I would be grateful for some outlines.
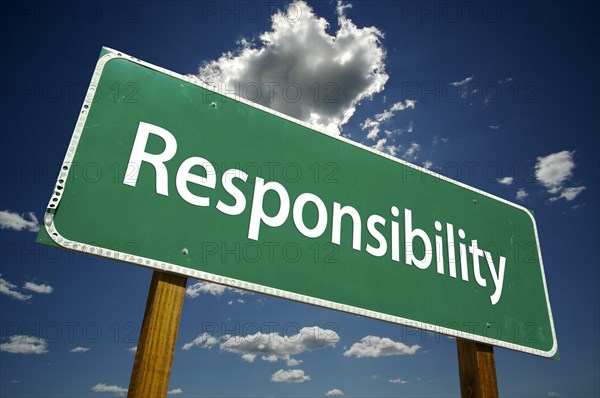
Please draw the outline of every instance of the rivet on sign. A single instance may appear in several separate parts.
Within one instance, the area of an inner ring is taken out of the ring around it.
[[[473,202],[473,204],[477,204],[477,200],[474,199]]]
[[[182,251],[183,256],[184,255],[188,255],[189,254],[189,250],[186,248],[185,247]]]
[[[217,103],[213,101],[212,103],[211,101],[211,107],[215,109],[217,108]]]

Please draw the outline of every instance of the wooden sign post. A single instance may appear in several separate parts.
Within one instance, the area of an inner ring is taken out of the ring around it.
[[[167,273],[159,271],[154,271],[149,292],[142,326],[129,386],[128,398],[166,397],[169,383],[169,379],[179,325],[187,278],[182,276]]]
[[[457,337],[457,344],[459,371],[461,394],[462,398],[498,398],[498,391],[493,346],[463,339]]]

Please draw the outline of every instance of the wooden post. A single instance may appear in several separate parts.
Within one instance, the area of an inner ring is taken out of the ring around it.
[[[187,278],[182,276],[167,273],[159,271],[154,271],[150,287],[143,321],[131,376],[128,393],[128,398],[166,397],[168,389],[171,367],[179,325]]]
[[[457,338],[457,345],[459,369],[460,385],[462,398],[498,398],[498,391],[493,347],[489,345]]]

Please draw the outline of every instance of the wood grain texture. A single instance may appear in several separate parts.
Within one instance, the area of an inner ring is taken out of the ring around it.
[[[495,363],[493,349],[491,345],[484,344],[457,338],[457,348],[458,356],[461,393],[462,398],[498,398],[498,392]]]
[[[133,367],[128,393],[129,398],[166,397],[169,383],[169,379],[181,314],[187,279],[186,277],[166,273],[159,271],[154,271],[149,292],[141,331]]]

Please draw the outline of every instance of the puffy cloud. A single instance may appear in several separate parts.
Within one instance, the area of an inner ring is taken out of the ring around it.
[[[498,130],[500,127],[500,125],[490,125],[489,128],[493,130]]]
[[[84,347],[76,347],[68,351],[74,353],[81,353],[86,352],[90,350],[90,348]]]
[[[573,160],[573,156],[574,152],[564,150],[560,152],[537,158],[537,162],[535,168],[535,174],[538,181],[547,188],[549,193],[554,194],[558,193],[563,189],[563,185],[572,175],[575,164]]]
[[[114,385],[108,385],[104,383],[98,383],[98,384],[92,387],[91,390],[95,392],[105,392],[114,393],[118,395],[122,395],[126,393],[129,389]]]
[[[423,168],[430,170],[433,166],[433,162],[429,161],[431,160],[427,160],[422,164],[423,166]]]
[[[37,218],[33,212],[29,212],[25,214],[14,213],[9,210],[0,211],[0,229],[11,229],[17,231],[21,231],[23,230],[33,232],[39,232],[39,222]],[[29,220],[24,217],[28,216]]]
[[[7,295],[21,301],[26,301],[31,299],[32,295],[27,295],[22,293],[17,290],[17,286],[2,278],[0,273],[0,293]]]
[[[390,382],[388,383],[397,384],[406,384],[407,382],[408,381],[398,378],[397,379],[393,379],[387,380]]]
[[[571,201],[575,199],[578,195],[586,189],[585,185],[584,186],[576,187],[565,188],[558,197],[554,197],[550,198],[550,201],[556,201],[563,198],[567,201]]]
[[[213,346],[220,341],[206,332],[201,334],[197,337],[191,342],[187,343],[182,346],[182,350],[188,350],[195,346],[198,346],[204,348],[209,348]]]
[[[287,370],[280,369],[271,376],[271,381],[275,382],[294,383],[301,383],[311,379],[310,376],[306,375],[304,371],[299,369]]]
[[[246,362],[253,362],[259,355],[261,360],[269,362],[286,361],[288,366],[294,366],[300,364],[299,360],[292,358],[292,356],[308,351],[334,346],[339,340],[339,335],[332,330],[315,327],[303,327],[296,335],[288,336],[282,336],[275,332],[267,334],[260,333],[244,336],[225,335],[220,338],[215,338],[207,333],[203,333],[191,342],[185,344],[181,349],[188,350],[194,346],[199,346],[203,348],[209,348],[220,342],[219,346],[221,350],[239,354],[242,360]]]
[[[369,335],[361,339],[361,341],[353,344],[343,355],[347,357],[351,357],[354,356],[358,358],[369,357],[376,357],[398,355],[414,355],[421,347],[418,345],[408,346],[401,342],[396,342],[388,338],[383,338]]]
[[[260,34],[260,42],[257,46],[249,40],[241,40],[238,50],[224,54],[218,59],[204,64],[199,71],[199,78],[210,84],[214,84],[243,97],[326,130],[338,135],[340,126],[346,123],[354,113],[358,103],[382,91],[388,79],[384,62],[386,53],[380,41],[383,35],[376,27],[357,27],[345,14],[344,10],[351,6],[338,3],[338,30],[333,34],[328,33],[329,24],[325,19],[315,15],[314,10],[303,1],[297,0],[288,6],[286,11],[278,11],[272,17],[272,30]]]
[[[498,182],[499,183],[503,185],[510,185],[514,182],[514,178],[512,177],[506,176],[508,177],[503,177],[497,180]]]
[[[23,287],[24,289],[32,291],[39,294],[48,294],[52,293],[54,289],[49,285],[45,284],[43,284],[39,285],[32,282],[26,282],[24,286]]]
[[[386,145],[388,139],[386,138],[381,138],[383,139],[378,140],[376,144],[372,146],[371,147],[379,151],[390,154],[392,156],[396,156],[400,147],[401,146],[390,145]]]
[[[15,335],[9,337],[9,342],[0,344],[0,351],[18,354],[40,354],[47,353],[47,343],[45,339],[31,336],[23,335]]]
[[[522,201],[527,197],[529,196],[529,195],[524,188],[521,188],[517,190],[516,195],[516,199]]]
[[[325,396],[341,396],[345,395],[343,391],[339,389],[335,388],[325,393]]]
[[[167,393],[167,395],[178,395],[183,393],[183,390],[180,388],[174,388],[176,389],[169,390]]]

